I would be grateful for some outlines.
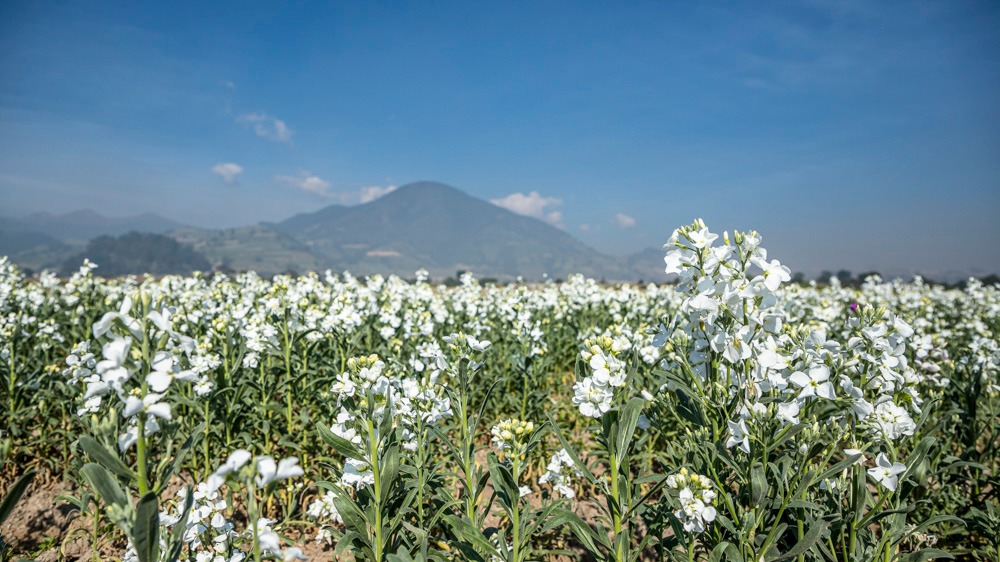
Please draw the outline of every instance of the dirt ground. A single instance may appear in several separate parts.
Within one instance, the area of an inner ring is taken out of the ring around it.
[[[78,494],[72,484],[42,472],[32,482],[8,519],[0,529],[0,533],[13,550],[13,560],[25,559],[40,562],[87,562],[119,559],[127,546],[121,535],[105,520],[98,533],[98,544],[92,545],[93,520],[87,515],[82,515],[74,506],[59,496]],[[353,560],[349,554],[341,554],[334,558],[332,545],[315,542],[316,528],[293,528],[282,531],[286,538],[312,560]],[[574,502],[573,510],[585,520],[595,520],[600,510],[589,501]],[[548,558],[553,562],[586,561],[591,559],[570,545],[566,546],[580,553],[576,556],[555,556]],[[181,486],[183,481],[177,478],[163,495],[170,498]],[[491,514],[485,522],[489,527],[502,523],[498,516]],[[540,494],[536,493],[527,499],[536,506],[541,501]],[[490,496],[491,489],[484,492],[483,502]],[[481,451],[482,457],[476,460],[485,463],[485,451]]]

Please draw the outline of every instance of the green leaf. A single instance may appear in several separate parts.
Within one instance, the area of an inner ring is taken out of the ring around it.
[[[913,553],[907,558],[907,562],[921,562],[933,559],[956,559],[953,555],[940,549],[926,548]]]
[[[560,443],[571,459],[576,467],[591,484],[597,481],[588,467],[580,460],[575,451],[566,440],[552,416],[551,412],[546,412],[549,421]]]
[[[931,517],[914,527],[911,532],[916,533],[921,532],[925,529],[937,524],[947,522],[955,523],[960,525],[965,526],[965,521],[958,517],[951,515],[937,515]],[[974,507],[972,511],[976,511]]]
[[[825,471],[811,478],[805,478],[801,479],[798,487],[794,495],[798,496],[806,490],[823,481],[840,474],[843,470],[848,468],[863,457],[863,452],[857,454],[848,456]]]
[[[484,553],[495,554],[497,551],[491,542],[475,527],[468,520],[452,515],[446,515],[444,518],[445,523],[449,526],[458,538],[474,548],[479,552]]]
[[[93,463],[87,463],[82,467],[81,471],[86,479],[106,504],[114,506],[124,510],[129,507],[130,503],[128,497],[119,484],[105,468],[100,465]]]
[[[326,489],[334,494],[333,502],[347,529],[357,532],[360,537],[368,537],[368,531],[367,520],[361,510],[352,498],[342,489],[337,485],[327,482],[317,482],[317,486]]]
[[[708,562],[720,562],[724,559],[742,561],[742,559],[737,548],[733,544],[724,541],[715,546],[709,555]]]
[[[642,411],[644,400],[638,397],[632,397],[622,409],[618,427],[619,433],[617,437],[617,446],[616,450],[619,455],[623,456],[628,454],[639,417]]]
[[[922,464],[927,455],[930,448],[936,442],[934,437],[928,436],[921,440],[911,453],[907,456],[906,461],[907,468],[899,480],[901,482],[909,477],[917,476],[916,480],[922,480],[918,475],[923,469]]]
[[[132,470],[114,453],[110,451],[104,446],[90,436],[82,436],[79,440],[80,447],[96,462],[108,470],[126,479],[131,480],[136,479],[136,473]]]
[[[775,558],[769,560],[769,562],[779,562],[793,558],[805,553],[809,550],[819,541],[827,527],[829,523],[821,520],[814,524],[806,533],[799,542],[796,543],[793,547],[783,554]]]
[[[180,449],[176,454],[171,464],[171,468],[163,476],[163,488],[169,480],[170,476],[179,472],[183,463],[187,458],[192,450],[194,445],[201,439],[205,429],[205,423],[201,422],[192,429],[191,429],[188,437],[182,444]]]
[[[159,519],[158,498],[154,492],[148,492],[137,502],[135,519],[132,528],[132,539],[140,562],[159,562]]]
[[[518,509],[519,489],[512,475],[509,467],[501,463],[495,453],[491,452],[488,457],[488,464],[489,472],[492,477],[494,486],[506,511],[511,515],[514,509]]]
[[[398,442],[394,442],[388,445],[382,455],[380,462],[381,482],[386,483],[382,486],[381,493],[381,502],[385,503],[388,498],[389,494],[395,487],[400,466],[400,448]]]
[[[800,499],[793,499],[788,501],[787,508],[792,509],[821,509],[820,505],[814,502],[806,500]]]
[[[17,503],[23,495],[32,480],[37,473],[35,470],[31,470],[20,477],[7,491],[0,502],[0,525],[9,517]]]
[[[753,505],[760,505],[768,496],[770,488],[767,481],[764,467],[759,463],[754,463],[750,471],[750,476],[753,493],[752,499]]]
[[[365,458],[363,454],[350,442],[336,435],[326,426],[321,423],[316,425],[321,438],[327,444],[333,448],[339,453],[347,458],[360,459]]]

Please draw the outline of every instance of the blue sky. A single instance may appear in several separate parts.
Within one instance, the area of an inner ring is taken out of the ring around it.
[[[278,220],[333,203],[355,204],[413,180],[437,180],[554,223],[601,251],[620,254],[662,244],[675,227],[702,216],[714,230],[756,228],[773,256],[795,270],[1000,271],[1000,4],[993,2],[915,2],[663,3],[463,2],[303,4],[233,2],[96,4],[9,1],[0,5],[0,216],[91,208],[110,216],[152,211],[193,225],[223,227]]]

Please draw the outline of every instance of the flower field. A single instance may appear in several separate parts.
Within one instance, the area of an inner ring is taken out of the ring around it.
[[[577,276],[562,283],[483,285],[467,274],[456,288],[432,285],[418,272],[416,282],[332,274],[262,279],[253,274],[104,280],[89,263],[68,279],[26,279],[7,260],[0,261],[0,486],[0,533],[26,515],[15,504],[44,479],[65,482],[69,491],[58,503],[72,506],[75,526],[47,542],[21,536],[0,544],[0,560],[64,552],[67,541],[85,540],[81,560],[229,562],[296,559],[388,561],[665,560],[799,561],[814,560],[1000,560],[1000,513],[997,488],[1000,391],[1000,289],[970,281],[963,290],[871,278],[860,288],[790,284],[790,270],[766,253],[756,232],[715,235],[698,221],[675,231],[664,248],[666,272],[676,274],[676,285],[608,286]]]

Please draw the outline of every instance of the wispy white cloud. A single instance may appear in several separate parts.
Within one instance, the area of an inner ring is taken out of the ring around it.
[[[330,189],[331,184],[317,176],[313,175],[306,171],[302,171],[298,176],[290,176],[278,175],[275,179],[284,184],[323,197],[331,197]]]
[[[392,185],[389,186],[370,186],[361,188],[357,193],[358,197],[357,202],[362,204],[370,202],[383,196],[395,190],[398,186]]]
[[[265,113],[249,113],[238,116],[236,122],[251,130],[260,137],[279,142],[289,142],[294,133],[283,120],[276,118]]]
[[[561,228],[563,216],[561,211],[554,208],[562,205],[562,200],[558,198],[541,196],[536,190],[526,194],[517,192],[498,199],[492,199],[490,203],[522,215],[537,218]]]
[[[331,183],[307,171],[303,171],[296,175],[279,175],[274,178],[282,184],[299,189],[330,200],[343,205],[352,205],[368,203],[396,190],[397,186],[393,185],[385,186],[368,186],[352,191],[345,191],[333,190]]]
[[[622,213],[616,213],[615,220],[619,228],[624,229],[633,228],[636,224],[636,219],[626,214]]]
[[[243,173],[244,170],[242,166],[234,163],[219,163],[211,168],[211,172],[221,177],[226,184],[234,184],[239,175]]]

